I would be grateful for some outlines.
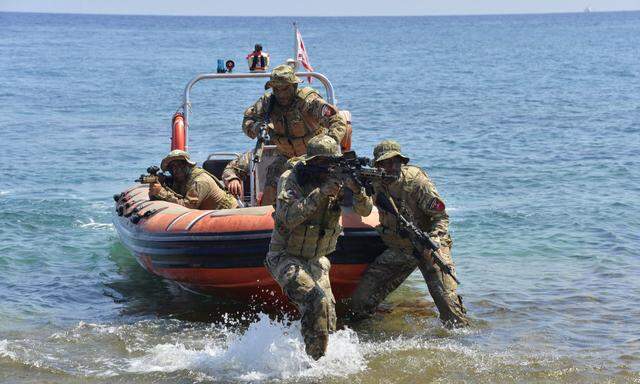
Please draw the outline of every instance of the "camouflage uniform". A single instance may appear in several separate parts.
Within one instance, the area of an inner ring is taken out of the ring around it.
[[[364,318],[373,313],[378,305],[393,291],[418,267],[421,271],[440,314],[440,318],[446,326],[459,326],[467,324],[466,312],[460,296],[456,294],[457,283],[448,275],[440,271],[439,267],[423,261],[419,261],[413,256],[414,249],[409,238],[402,235],[396,217],[380,209],[380,225],[376,228],[388,248],[368,267],[351,299],[352,309],[357,318]],[[409,159],[401,155],[399,144],[392,141],[383,141],[374,150],[375,162],[398,156],[404,161],[399,179],[389,184],[374,183],[374,202],[376,193],[383,193],[392,198],[400,210],[421,229],[440,244],[440,254],[445,261],[453,265],[450,252],[452,241],[448,231],[449,219],[445,209],[445,205],[428,175],[420,168],[406,164]]]
[[[336,107],[326,102],[313,88],[306,87],[296,90],[296,96],[290,105],[282,106],[273,98],[271,110],[269,116],[272,127],[270,133],[271,143],[277,146],[279,155],[268,169],[265,187],[271,187],[275,188],[279,177],[285,169],[286,161],[290,158],[305,155],[307,144],[311,138],[323,133],[329,135],[340,144],[347,130],[347,124],[345,120],[338,112]],[[252,139],[256,138],[259,126],[263,121],[271,97],[271,93],[265,93],[256,103],[245,111],[242,125],[244,133]],[[292,84],[296,86],[301,82],[295,75],[291,67],[287,65],[281,65],[273,69],[270,80],[265,85],[265,89],[282,84]]]
[[[207,210],[237,208],[237,202],[235,198],[220,187],[211,175],[203,169],[195,166],[195,162],[191,161],[187,153],[179,150],[174,150],[161,162],[161,168],[166,171],[169,163],[175,160],[184,160],[189,166],[191,170],[189,176],[186,181],[182,183],[174,182],[161,189],[159,193],[149,197],[153,200],[161,200],[182,205],[188,208]]]
[[[249,171],[250,163],[252,160],[252,152],[245,152],[237,158],[229,162],[224,169],[222,175],[222,179],[227,186],[231,181],[236,180],[242,181],[248,175]]]
[[[297,307],[302,316],[302,333],[305,341],[307,354],[318,360],[326,351],[329,333],[336,329],[335,302],[329,279],[330,262],[326,256],[333,252],[342,229],[340,224],[341,208],[338,204],[340,197],[330,197],[322,193],[316,180],[301,180],[300,170],[305,163],[317,156],[339,156],[338,144],[329,136],[319,136],[309,142],[307,154],[292,170],[285,171],[279,181],[275,216],[275,224],[268,253],[265,262],[266,267],[288,297]],[[372,208],[371,200],[362,192],[354,194],[354,212],[364,216],[369,214]]]

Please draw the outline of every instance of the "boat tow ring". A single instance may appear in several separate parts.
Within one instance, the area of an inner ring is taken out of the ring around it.
[[[130,220],[133,224],[137,224],[139,223],[141,219],[150,217],[157,213],[162,211],[168,208],[169,207],[164,207],[156,209],[151,209],[145,212],[144,214],[140,215],[137,212],[131,216]]]

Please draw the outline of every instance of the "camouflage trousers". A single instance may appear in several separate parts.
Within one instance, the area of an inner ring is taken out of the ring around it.
[[[268,166],[266,174],[265,187],[268,186],[275,188],[277,187],[277,184],[280,177],[285,170],[285,166],[288,160],[289,159],[281,154],[278,154],[271,164]]]
[[[410,274],[418,267],[423,275],[431,295],[438,309],[440,318],[444,325],[450,328],[468,325],[468,321],[461,297],[456,293],[457,283],[451,277],[444,273],[436,266],[429,265],[423,261],[419,262],[409,251],[405,251],[395,248],[388,248],[369,265],[351,298],[350,309],[356,319],[362,319],[371,316],[379,304],[392,292],[403,283]],[[441,247],[441,255],[448,263],[453,264],[449,247]]]
[[[262,195],[261,205],[270,205],[275,204],[277,191],[277,184],[282,173],[284,173],[286,164],[288,160],[284,155],[279,154],[274,160],[267,168],[263,197]]]
[[[290,300],[295,304],[301,315],[302,334],[304,339],[307,353],[316,360],[325,355],[329,334],[336,330],[335,300],[331,289],[329,277],[330,262],[325,256],[315,260],[307,260],[288,255],[284,252],[268,252],[265,262],[265,266]]]

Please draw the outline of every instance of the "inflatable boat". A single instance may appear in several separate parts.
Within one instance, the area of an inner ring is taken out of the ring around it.
[[[275,157],[275,147],[267,145],[264,149],[262,161],[251,165],[249,175],[243,182],[246,193],[241,208],[222,210],[198,210],[163,201],[150,201],[148,194],[148,185],[138,184],[114,196],[115,206],[113,222],[121,240],[146,270],[158,276],[175,282],[184,288],[195,292],[248,302],[255,300],[262,303],[286,302],[286,298],[263,265],[274,224],[272,216],[273,206],[259,206],[267,167]],[[368,264],[386,248],[374,228],[379,222],[375,208],[370,216],[363,218],[354,213],[346,200],[340,224],[345,228],[338,241],[336,251],[329,256],[332,264],[330,275],[334,294],[339,301],[352,293]],[[268,78],[268,73],[246,73],[242,74],[202,74],[191,80],[185,89],[182,107],[172,120],[172,149],[187,149],[191,87],[199,81],[244,78]],[[207,171],[220,178],[225,165],[237,155],[228,153],[213,153],[201,164]],[[331,83],[323,74],[312,72],[303,72],[296,75],[317,78],[325,87],[327,101],[336,104]],[[348,150],[351,133],[341,145]],[[349,123],[351,128],[350,114],[346,111],[341,111]]]

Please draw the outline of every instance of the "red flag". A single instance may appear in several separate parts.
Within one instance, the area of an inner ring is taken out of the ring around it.
[[[301,34],[299,30],[296,25],[296,45],[297,47],[296,60],[301,63],[304,68],[309,72],[313,72],[314,70],[309,61],[309,58]],[[311,77],[308,77],[308,82],[311,83]]]

